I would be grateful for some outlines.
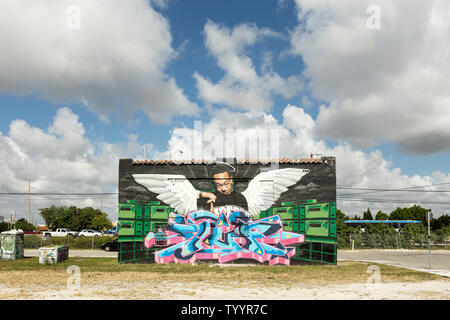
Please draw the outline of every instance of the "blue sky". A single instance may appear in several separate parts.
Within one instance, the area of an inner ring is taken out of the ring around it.
[[[168,0],[149,1],[138,0],[111,5],[101,1],[92,6],[83,0],[53,4],[41,2],[35,7],[26,9],[30,19],[7,20],[21,11],[10,0],[2,4],[4,23],[11,23],[10,30],[0,33],[0,40],[8,51],[0,60],[4,71],[0,81],[0,131],[4,140],[2,157],[6,157],[8,143],[16,146],[17,155],[46,172],[44,156],[23,141],[20,132],[41,130],[45,139],[57,140],[72,150],[85,150],[86,157],[66,159],[78,167],[88,166],[96,175],[103,171],[98,166],[109,157],[141,157],[143,144],[152,145],[147,157],[163,157],[173,147],[174,133],[181,128],[193,129],[195,120],[202,120],[205,128],[216,125],[224,114],[231,127],[234,119],[250,128],[261,114],[272,117],[278,126],[289,131],[288,137],[302,142],[294,156],[303,157],[312,152],[327,152],[337,156],[339,185],[373,188],[404,187],[450,182],[450,131],[445,123],[450,114],[448,80],[449,63],[441,40],[450,35],[445,25],[448,6],[444,1],[387,4],[383,1],[362,1],[350,0],[332,4],[322,1],[285,0],[259,1],[190,1]],[[71,135],[55,124],[66,119],[78,129],[81,125],[84,131],[77,131],[82,145],[64,140]],[[64,30],[64,23],[73,16],[65,10],[74,4],[81,12],[80,28]],[[112,176],[89,186],[97,191],[114,189],[114,171],[117,165],[112,163],[107,172]],[[0,187],[4,190],[15,190],[11,185],[23,183],[23,177],[15,176],[13,166],[5,165],[1,171],[13,179]],[[380,28],[371,29],[366,23],[371,16],[366,10],[373,3],[380,8]],[[64,184],[63,180],[42,179],[42,186]],[[88,188],[75,178],[70,184],[74,188]],[[415,25],[407,27],[413,14],[421,14]],[[17,119],[24,120],[27,126],[19,127]],[[430,19],[437,12],[445,13]]]

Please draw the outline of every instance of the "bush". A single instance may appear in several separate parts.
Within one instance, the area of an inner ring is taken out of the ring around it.
[[[53,237],[49,239],[45,239],[39,235],[24,235],[24,249],[37,249],[43,247],[58,245],[68,245],[70,249],[92,249],[94,241],[94,249],[101,249],[101,246],[105,243],[111,241],[112,237],[94,237],[94,240],[90,237],[76,237],[78,238],[70,237]]]
[[[1,222],[0,225],[0,232],[2,232],[6,231],[10,229],[9,226],[10,225],[6,222]]]
[[[338,236],[337,239],[337,245],[338,249],[346,249],[350,248],[350,244],[348,238],[347,239],[343,237]]]

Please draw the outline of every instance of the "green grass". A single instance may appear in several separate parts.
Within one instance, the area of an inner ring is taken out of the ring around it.
[[[319,283],[323,284],[332,283],[341,283],[364,282],[368,277],[367,269],[369,265],[377,265],[369,263],[345,261],[335,265],[298,265],[284,266],[280,265],[274,266],[265,265],[243,266],[230,266],[222,267],[218,265],[209,263],[201,263],[197,265],[181,264],[119,264],[116,258],[71,258],[61,263],[50,265],[43,265],[39,264],[38,258],[33,257],[24,259],[0,261],[0,274],[15,271],[19,271],[44,274],[53,271],[57,273],[65,273],[69,265],[77,265],[84,274],[92,273],[111,274],[111,277],[118,273],[145,273],[181,281],[194,278],[198,280],[213,278],[220,279],[235,279],[244,278],[259,281],[294,282]],[[437,280],[444,278],[437,275],[384,265],[378,265],[380,270],[383,281],[420,281]]]

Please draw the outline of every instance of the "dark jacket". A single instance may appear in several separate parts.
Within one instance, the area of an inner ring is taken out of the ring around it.
[[[216,191],[213,193],[217,198],[214,203],[214,207],[224,206],[227,205],[231,205],[238,206],[248,211],[248,205],[246,199],[242,194],[238,192],[233,190],[228,196],[220,192]],[[210,204],[206,202],[210,199],[204,198],[200,198],[197,202],[197,208],[210,211]]]

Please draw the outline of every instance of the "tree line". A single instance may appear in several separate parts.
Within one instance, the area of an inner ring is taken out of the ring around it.
[[[362,219],[356,215],[351,218],[341,211],[337,209],[337,222],[338,234],[341,236],[346,236],[352,233],[358,232],[360,228],[350,226],[344,223],[345,220],[412,220],[421,221],[421,224],[410,224],[402,227],[401,232],[408,234],[426,234],[428,227],[428,213],[431,213],[430,226],[431,231],[443,235],[450,235],[450,215],[443,215],[438,218],[434,218],[431,212],[431,209],[427,209],[417,205],[407,208],[397,208],[388,214],[384,212],[380,211],[377,212],[374,219],[369,207],[363,214]],[[365,226],[365,233],[382,234],[388,234],[398,232],[388,224],[378,223]]]
[[[67,228],[71,230],[78,231],[83,229],[106,230],[112,228],[112,223],[105,212],[91,207],[80,208],[73,206],[68,207],[64,206],[50,206],[52,207],[39,209],[41,217],[44,219],[45,223],[50,229],[63,228]],[[18,219],[12,226],[5,222],[0,223],[0,232],[10,229],[20,229],[30,231],[35,231],[36,227],[23,218]]]

